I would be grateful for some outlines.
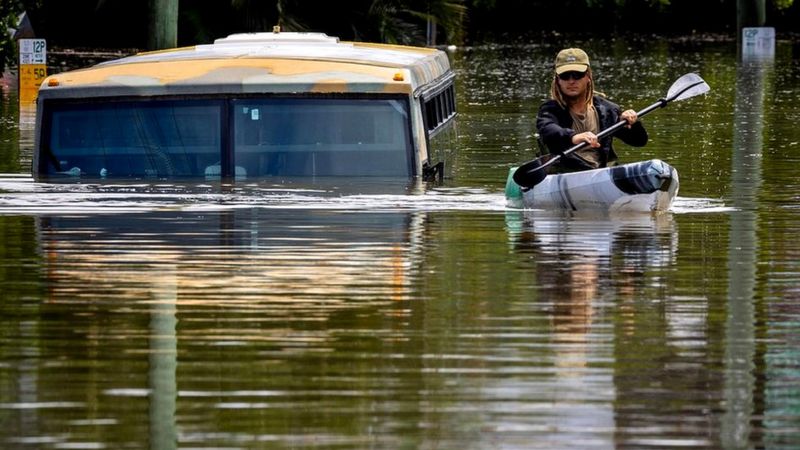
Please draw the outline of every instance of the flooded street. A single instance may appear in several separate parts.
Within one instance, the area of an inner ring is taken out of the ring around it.
[[[539,103],[547,97],[552,59],[564,42],[466,47],[450,54],[457,73],[459,150],[453,177],[442,186],[375,181],[277,184],[263,179],[230,184],[153,181],[68,184],[38,183],[29,178],[34,131],[19,118],[13,84],[2,91],[0,134],[0,385],[0,448],[420,448],[424,449],[793,448],[800,446],[800,183],[796,169],[800,163],[800,63],[797,44],[779,40],[774,61],[737,61],[735,41],[639,38],[570,41],[592,55],[598,89],[625,108],[642,108],[664,96],[671,83],[686,72],[697,72],[711,85],[711,93],[652,113],[644,119],[651,141],[641,150],[615,143],[623,163],[660,157],[678,169],[682,186],[672,211],[661,215],[571,215],[506,208],[503,190],[509,168],[533,158],[536,146],[534,122]]]

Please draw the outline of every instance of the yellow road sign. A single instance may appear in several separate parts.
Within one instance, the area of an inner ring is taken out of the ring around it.
[[[39,87],[47,75],[46,62],[46,41],[43,39],[19,39],[20,56],[19,75],[19,99],[21,107],[27,107],[35,105]]]

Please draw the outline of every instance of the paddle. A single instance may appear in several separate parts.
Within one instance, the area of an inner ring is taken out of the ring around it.
[[[543,181],[547,174],[546,168],[552,165],[562,157],[589,145],[584,142],[575,145],[559,154],[548,154],[528,162],[519,167],[513,174],[513,181],[524,188],[531,188]],[[664,107],[670,102],[684,100],[707,92],[711,89],[698,74],[688,73],[676,80],[669,89],[666,96],[636,114],[641,117],[656,109]],[[623,120],[597,134],[598,140],[615,132],[628,123]]]

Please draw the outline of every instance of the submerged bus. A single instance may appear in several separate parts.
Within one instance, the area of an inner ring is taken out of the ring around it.
[[[42,83],[37,102],[37,124],[32,172],[35,179],[82,178],[128,179],[157,178],[221,178],[364,176],[439,179],[449,170],[456,151],[454,74],[445,53],[435,49],[341,41],[320,33],[271,32],[231,35],[206,45],[137,54],[84,69],[54,74]]]

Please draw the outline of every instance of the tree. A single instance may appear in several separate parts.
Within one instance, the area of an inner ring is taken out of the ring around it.
[[[149,7],[149,20],[148,49],[153,50],[176,47],[178,34],[178,0],[150,0]]]
[[[16,55],[15,44],[13,37],[14,28],[17,24],[17,18],[21,11],[21,6],[18,2],[10,0],[0,0],[0,53],[3,55],[0,58],[0,76],[4,71],[6,66],[14,63],[14,56]]]

